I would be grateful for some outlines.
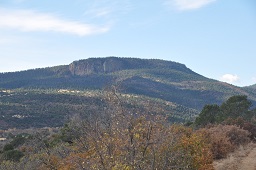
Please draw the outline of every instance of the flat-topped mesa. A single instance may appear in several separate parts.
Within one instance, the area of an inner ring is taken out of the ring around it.
[[[168,61],[159,60],[153,59],[148,59],[128,58],[108,57],[106,58],[90,58],[85,60],[81,60],[72,62],[69,66],[69,69],[72,75],[78,75],[80,76],[92,74],[107,73],[116,72],[116,71],[132,69],[154,69],[158,68],[162,69],[166,68],[167,69],[173,69],[181,71],[190,72],[192,71],[189,69],[184,65],[179,63]]]

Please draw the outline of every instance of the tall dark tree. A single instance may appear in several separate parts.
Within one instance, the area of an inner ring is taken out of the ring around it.
[[[251,117],[251,111],[249,110],[252,105],[252,102],[247,99],[247,96],[243,95],[236,95],[238,96],[233,96],[231,97],[225,102],[220,106],[221,109],[224,114],[223,117],[225,119],[229,117],[230,118],[234,118],[241,117],[245,119],[250,119]]]
[[[215,105],[205,105],[198,117],[196,118],[195,122],[196,126],[202,127],[210,123],[212,124],[220,121],[220,118],[222,113],[220,107],[218,105],[214,104]]]

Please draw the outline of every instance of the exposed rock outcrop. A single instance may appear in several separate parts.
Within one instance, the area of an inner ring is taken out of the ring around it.
[[[95,74],[102,73],[108,73],[118,71],[123,69],[127,69],[125,68],[125,64],[121,59],[114,57],[110,57],[108,58],[103,58],[91,59],[76,61],[72,62],[69,66],[69,69],[73,76],[74,75],[79,75],[79,76],[92,74],[97,73]]]
[[[189,69],[183,64],[178,63],[169,61],[157,60],[152,59],[148,60],[135,58],[124,58],[112,57],[109,57],[105,58],[90,58],[85,60],[81,60],[72,62],[69,66],[69,69],[73,76],[74,75],[78,75],[80,76],[92,74],[107,73],[116,72],[116,71],[132,69],[173,69],[184,72],[190,73],[193,72]]]

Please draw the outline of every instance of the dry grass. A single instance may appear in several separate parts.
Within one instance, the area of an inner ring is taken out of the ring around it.
[[[256,170],[256,160],[255,162],[256,154],[256,144],[254,143],[249,143],[249,144],[245,146],[241,146],[236,150],[233,152],[229,154],[227,158],[214,161],[214,168],[217,170]]]

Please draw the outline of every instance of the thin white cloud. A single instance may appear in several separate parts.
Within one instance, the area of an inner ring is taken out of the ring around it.
[[[179,10],[183,11],[186,10],[191,10],[198,9],[211,3],[217,1],[215,0],[167,0],[166,3],[167,4],[172,6]]]
[[[105,9],[100,9],[102,10],[98,10],[95,15],[97,16],[95,17],[100,17],[109,15],[111,12],[111,10]]]
[[[236,83],[240,81],[240,78],[236,75],[230,74],[226,74],[222,76],[220,80],[231,84]]]
[[[85,24],[80,22],[65,20],[50,14],[41,13],[29,10],[12,10],[4,9],[0,8],[0,28],[6,28],[17,29],[23,31],[52,31],[73,34],[83,36],[94,34],[107,32],[109,30],[109,26],[105,26],[101,27],[90,24]]]
[[[131,11],[133,7],[133,6],[130,0],[121,0],[123,1],[117,0],[98,0],[96,1],[89,1],[92,3],[89,3],[88,7],[89,7],[84,13],[84,15],[89,16],[93,18],[109,17],[110,18],[119,16],[127,13]]]
[[[105,17],[111,14],[112,12],[112,10],[108,8],[105,7],[105,8],[94,9],[88,10],[84,13],[84,15],[88,15],[93,17],[94,18]]]

